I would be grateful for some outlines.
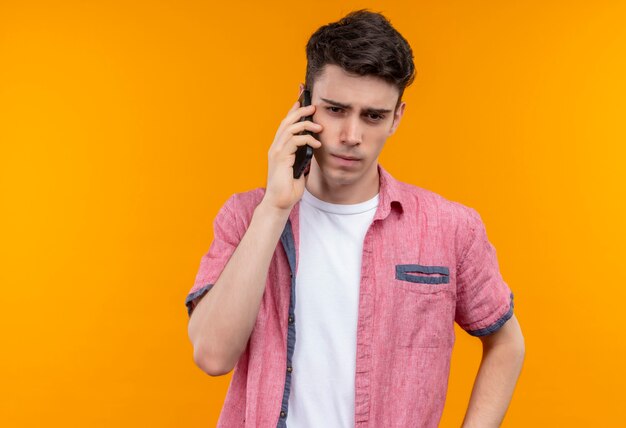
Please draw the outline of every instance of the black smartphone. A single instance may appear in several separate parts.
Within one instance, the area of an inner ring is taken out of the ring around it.
[[[308,145],[304,145],[297,148],[295,161],[293,167],[293,177],[297,179],[306,171],[310,164],[313,153],[313,148]],[[303,89],[299,102],[301,107],[308,106],[311,104],[311,95],[309,90]],[[304,120],[312,121],[312,116],[305,116],[300,119],[300,121],[306,121]],[[304,130],[300,135],[306,134],[309,135],[314,135],[312,132]]]

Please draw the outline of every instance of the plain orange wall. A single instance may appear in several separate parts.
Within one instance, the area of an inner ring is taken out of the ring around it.
[[[419,75],[405,94],[408,107],[402,124],[383,152],[381,163],[398,179],[414,183],[479,210],[498,254],[503,276],[515,293],[516,313],[526,338],[527,358],[504,427],[614,427],[623,424],[626,340],[621,326],[626,286],[624,257],[626,102],[626,6],[620,1],[443,1],[186,2],[164,1],[41,2],[3,1],[0,5],[0,176],[1,303],[0,426],[123,427],[214,427],[231,376],[210,378],[193,365],[184,301],[202,257],[212,240],[212,217],[231,193],[265,185],[266,154],[278,124],[295,99],[305,68],[304,46],[312,31],[354,9],[366,7],[384,12],[412,44]],[[458,330],[442,427],[460,426],[480,359],[480,341]]]

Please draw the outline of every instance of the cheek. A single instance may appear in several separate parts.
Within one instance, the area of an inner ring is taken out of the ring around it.
[[[377,151],[381,150],[389,136],[388,130],[381,127],[380,129],[371,130],[371,132],[366,136],[366,140],[368,143],[368,150],[373,151]]]
[[[336,125],[330,122],[325,123],[320,121],[319,123],[323,126],[323,131],[317,135],[317,139],[322,143],[322,149],[328,145],[332,145],[334,142],[339,140],[339,131]]]

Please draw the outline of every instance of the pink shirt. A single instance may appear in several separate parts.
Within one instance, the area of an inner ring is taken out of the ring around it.
[[[513,294],[500,275],[495,249],[488,240],[481,218],[475,210],[424,189],[397,181],[379,165],[380,180],[379,203],[374,219],[364,239],[358,313],[355,385],[355,423],[357,427],[437,427],[444,407],[453,345],[455,340],[454,321],[470,334],[480,336],[495,333],[513,314]],[[296,368],[291,365],[297,332],[297,321],[294,316],[296,300],[294,294],[298,255],[299,203],[294,206],[272,259],[258,316],[246,349],[237,362],[217,427],[286,427],[291,374]],[[231,196],[214,220],[214,240],[208,252],[202,258],[195,282],[186,300],[189,313],[214,284],[247,229],[254,210],[264,195],[264,188]]]

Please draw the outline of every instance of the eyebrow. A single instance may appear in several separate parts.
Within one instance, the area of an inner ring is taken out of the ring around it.
[[[346,109],[350,109],[353,107],[349,104],[346,104],[336,101],[320,97],[321,100],[334,106]],[[372,113],[377,114],[390,113],[394,110],[388,109],[383,109],[377,108],[367,107],[362,110],[366,113]]]

